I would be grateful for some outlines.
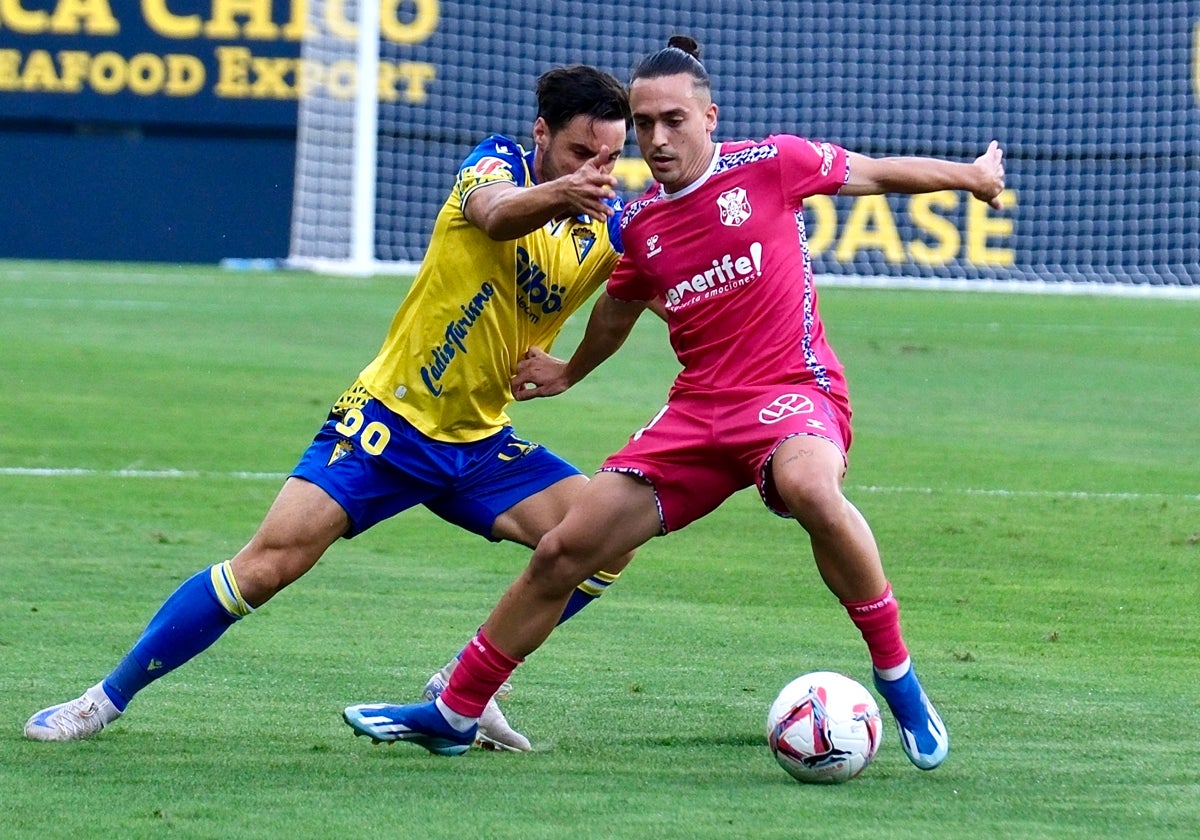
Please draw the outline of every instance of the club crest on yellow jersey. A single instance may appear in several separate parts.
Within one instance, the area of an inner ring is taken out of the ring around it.
[[[580,225],[577,225],[571,229],[570,235],[575,248],[578,263],[582,265],[597,239],[595,232],[591,228]]]

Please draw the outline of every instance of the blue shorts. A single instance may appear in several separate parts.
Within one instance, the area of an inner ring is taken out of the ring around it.
[[[331,414],[291,474],[323,488],[347,513],[351,523],[345,537],[352,537],[404,510],[421,503],[442,519],[497,542],[492,532],[496,517],[516,504],[567,477],[580,474],[579,470],[542,446],[518,439],[510,426],[487,438],[473,443],[450,443],[433,440],[376,400],[370,399],[358,408],[350,408],[343,414]]]

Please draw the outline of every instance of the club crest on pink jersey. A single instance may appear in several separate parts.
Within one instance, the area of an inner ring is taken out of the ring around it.
[[[735,227],[741,226],[751,215],[752,210],[744,188],[738,187],[720,194],[717,199],[722,224]]]

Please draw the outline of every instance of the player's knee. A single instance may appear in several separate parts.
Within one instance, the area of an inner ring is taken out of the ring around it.
[[[234,559],[231,568],[239,587],[247,601],[257,608],[312,568],[318,558],[306,551],[295,547],[272,546],[255,537]]]
[[[809,533],[824,532],[836,527],[845,517],[846,502],[838,484],[810,476],[794,476],[777,482],[777,491],[792,515]]]
[[[557,595],[571,592],[593,572],[591,558],[572,546],[570,542],[564,538],[559,529],[553,529],[540,540],[531,558],[528,570],[529,577],[538,588],[550,595]]]
[[[799,471],[787,472],[776,472],[773,478],[776,489],[781,498],[789,508],[809,509],[819,507],[827,503],[831,490],[830,483],[821,477]]]

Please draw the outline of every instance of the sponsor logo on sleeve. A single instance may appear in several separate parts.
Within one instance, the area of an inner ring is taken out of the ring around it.
[[[502,159],[492,156],[485,156],[477,161],[472,168],[475,175],[481,177],[487,176],[501,172],[511,173],[510,165]]]
[[[812,149],[820,156],[822,161],[820,171],[821,176],[828,176],[832,169],[836,154],[832,145],[826,142],[818,143],[811,141],[807,141]]]

